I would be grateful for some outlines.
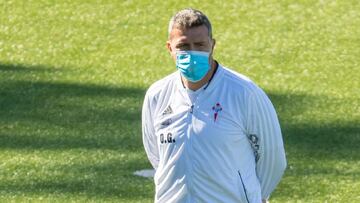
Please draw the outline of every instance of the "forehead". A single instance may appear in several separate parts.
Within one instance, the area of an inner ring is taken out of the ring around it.
[[[172,42],[186,42],[201,41],[208,40],[209,38],[208,28],[204,25],[200,25],[202,26],[198,26],[190,28],[180,28],[174,27],[171,32],[170,34],[170,38]]]

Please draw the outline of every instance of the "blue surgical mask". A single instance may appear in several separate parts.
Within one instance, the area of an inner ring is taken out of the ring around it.
[[[177,68],[186,79],[192,82],[197,82],[199,81],[206,75],[210,68],[209,61],[209,52],[197,51],[177,51],[176,54],[176,66]]]

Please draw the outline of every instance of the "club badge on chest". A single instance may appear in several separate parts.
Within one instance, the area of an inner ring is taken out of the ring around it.
[[[214,112],[214,122],[216,122],[218,118],[219,113],[222,111],[222,107],[218,101],[212,108],[212,109]]]

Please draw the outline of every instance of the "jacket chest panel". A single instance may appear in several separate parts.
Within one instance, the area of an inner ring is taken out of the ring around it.
[[[174,106],[172,114],[166,115],[158,115],[155,124],[155,130],[159,145],[160,151],[164,151],[164,148],[171,148],[175,147],[180,148],[180,145],[189,141],[190,140],[195,140],[206,145],[213,145],[220,148],[239,141],[246,137],[244,130],[245,129],[241,122],[236,122],[237,119],[233,113],[227,109],[228,104],[224,102],[216,107],[217,102],[203,102],[200,107],[195,104],[192,111],[188,105],[170,105]]]

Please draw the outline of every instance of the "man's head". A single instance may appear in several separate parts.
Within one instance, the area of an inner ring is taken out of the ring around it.
[[[212,27],[210,22],[206,15],[204,15],[201,11],[190,8],[189,8],[178,11],[173,17],[172,17],[169,23],[168,33],[170,39],[171,35],[171,31],[175,28],[183,30],[183,29],[187,29],[203,25],[208,29],[208,34],[211,39],[212,37]]]
[[[169,27],[168,31],[169,33],[169,37],[167,43],[167,47],[173,58],[175,60],[176,55],[176,51],[201,51],[210,52],[210,56],[212,57],[212,54],[215,43],[215,41],[212,37],[212,29],[211,24],[206,15],[205,15],[200,11],[191,8],[187,8],[180,11],[175,14],[171,19],[169,23]]]

